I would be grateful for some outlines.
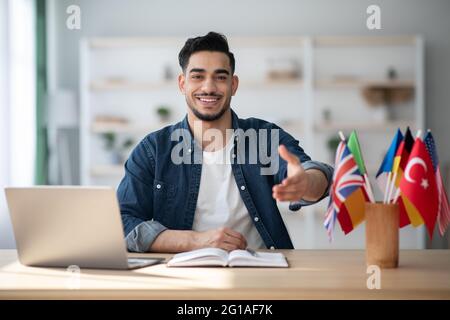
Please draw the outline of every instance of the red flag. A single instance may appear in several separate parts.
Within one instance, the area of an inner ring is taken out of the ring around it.
[[[437,186],[439,198],[438,215],[438,224],[440,235],[443,236],[446,230],[450,224],[450,206],[447,194],[444,186],[443,185],[442,177],[439,166],[437,167],[436,174]]]
[[[429,233],[431,239],[435,225],[437,216],[438,202],[438,193],[435,175],[432,162],[424,144],[420,138],[417,138],[415,142],[400,182],[400,188],[403,197],[406,197],[422,216]]]
[[[365,215],[365,202],[369,201],[369,198],[366,192],[365,188],[360,187],[356,190],[346,199],[341,208],[337,217],[342,229],[345,234],[349,233],[360,224],[364,221]]]
[[[438,228],[441,236],[443,236],[450,223],[450,206],[445,188],[442,179],[436,145],[432,134],[429,129],[424,139],[424,143],[430,156],[434,168],[436,179],[439,201],[437,218]]]
[[[347,234],[353,230],[353,225],[349,214],[345,205],[345,203],[341,208],[337,217],[340,224],[342,231],[343,229],[344,234]]]
[[[397,150],[394,160],[393,169],[393,173],[396,173],[396,177],[393,183],[392,187],[394,190],[398,187],[402,177],[408,161],[411,152],[413,148],[414,142],[414,137],[413,137],[409,127],[408,127],[405,132],[404,138],[400,144]],[[401,199],[399,199],[400,207],[400,222],[399,227],[402,228],[407,225],[411,223],[407,210],[403,203]]]

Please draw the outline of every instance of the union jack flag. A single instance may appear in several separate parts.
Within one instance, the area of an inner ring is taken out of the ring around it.
[[[332,241],[335,222],[341,208],[347,198],[356,190],[364,185],[364,180],[360,172],[352,154],[344,141],[341,141],[337,148],[335,162],[335,167],[332,184],[330,192],[330,200],[325,218],[324,225],[327,231],[328,236],[331,242]]]

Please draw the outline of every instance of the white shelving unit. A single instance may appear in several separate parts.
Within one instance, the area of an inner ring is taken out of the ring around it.
[[[318,37],[313,39],[313,91],[310,107],[314,114],[312,139],[314,147],[311,152],[313,158],[320,159],[331,162],[334,156],[327,148],[328,141],[341,129],[347,136],[353,129],[357,130],[368,172],[373,188],[380,199],[378,189],[374,178],[386,150],[397,128],[405,130],[408,125],[414,131],[424,127],[423,110],[423,43],[420,37],[403,36],[401,37]],[[316,232],[310,233],[307,239],[318,248],[364,248],[364,224],[345,237],[340,230],[336,230],[336,242],[330,245],[327,239]],[[396,90],[410,90],[414,93],[411,100],[383,107],[371,107],[362,92],[369,89],[387,93]],[[425,243],[424,228],[415,229],[409,226],[401,229],[400,244],[402,248],[423,248]],[[327,203],[323,202],[312,208],[314,219],[308,220],[309,226],[314,231],[322,221]],[[395,77],[391,78],[386,74],[389,69],[395,70]]]
[[[232,108],[242,117],[258,117],[276,123],[296,137],[304,148],[314,159],[331,163],[332,156],[327,147],[328,140],[337,135],[337,131],[342,130],[347,134],[355,128],[358,132],[369,173],[373,177],[397,127],[404,129],[409,125],[413,129],[424,128],[423,67],[423,42],[420,37],[412,36],[384,37],[314,37],[290,36],[286,37],[229,37],[230,47],[236,58],[236,73],[240,78],[240,84],[237,94],[232,100]],[[178,52],[184,43],[185,38],[166,37],[162,38],[95,38],[82,40],[80,47],[81,145],[80,169],[82,185],[117,185],[123,174],[123,164],[114,162],[104,147],[103,136],[114,134],[119,142],[131,137],[136,143],[148,133],[181,119],[187,110],[184,98],[179,92],[176,79],[179,69],[177,62]],[[329,245],[322,224],[326,205],[325,201],[319,205],[303,209],[301,214],[289,214],[286,204],[280,202],[279,206],[296,248],[364,248],[364,226],[360,226],[345,238],[337,225],[335,242]],[[410,101],[385,108],[370,107],[361,94],[367,88],[408,88],[414,91],[414,96]],[[270,79],[267,75],[279,61],[294,61],[298,66],[300,77],[282,81]],[[401,248],[424,248],[424,230],[407,227],[401,230]],[[161,105],[169,106],[173,117],[167,122],[159,121],[154,110]],[[127,121],[95,121],[100,117],[115,117]],[[386,74],[388,68],[395,68],[397,78],[389,79]],[[391,110],[392,118],[386,118],[386,110]]]

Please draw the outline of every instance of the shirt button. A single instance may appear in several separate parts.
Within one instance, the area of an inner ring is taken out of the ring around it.
[[[233,159],[234,157],[235,159],[236,155],[234,153],[231,155]]]
[[[270,250],[275,250],[275,248],[276,247],[272,246],[271,245]]]
[[[188,151],[190,154],[192,152],[191,148],[189,148]]]
[[[157,184],[156,187],[157,189],[161,189],[161,185],[159,184]]]
[[[245,190],[245,186],[241,186],[241,190]]]
[[[258,217],[254,217],[254,221],[257,222],[259,221],[259,218]]]

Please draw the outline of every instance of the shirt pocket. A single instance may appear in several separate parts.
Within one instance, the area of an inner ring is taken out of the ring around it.
[[[158,221],[168,228],[174,228],[176,224],[176,218],[174,213],[175,201],[177,187],[176,185],[167,183],[160,180],[155,179],[153,185],[153,198],[154,219]]]

